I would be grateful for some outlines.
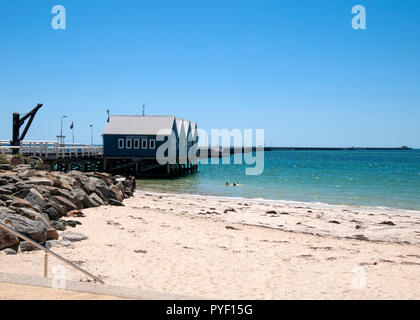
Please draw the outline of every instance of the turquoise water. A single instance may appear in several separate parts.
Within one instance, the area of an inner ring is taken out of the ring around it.
[[[167,180],[138,180],[139,188],[148,190],[220,196],[302,201],[363,206],[375,206],[414,210],[420,210],[420,150],[392,151],[381,151],[350,150],[346,151],[279,151],[265,152],[265,169],[262,175],[256,176],[245,176],[245,165],[199,165],[199,173],[182,178]],[[240,181],[240,187],[225,186],[226,181],[232,182]]]

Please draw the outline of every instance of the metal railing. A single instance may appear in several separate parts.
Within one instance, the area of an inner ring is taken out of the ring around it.
[[[82,158],[98,156],[102,154],[102,147],[94,146],[83,144],[73,144],[61,145],[55,141],[22,141],[20,146],[12,146],[6,144],[6,141],[0,141],[0,154],[12,154],[13,150],[17,150],[20,154],[40,157],[42,159],[49,159]]]
[[[45,252],[44,261],[44,277],[47,278],[48,274],[48,254],[50,254],[66,264],[90,277],[99,283],[104,284],[102,280],[68,260],[64,258],[43,246],[13,229],[0,221],[0,228],[1,228],[9,232],[26,241],[35,247]]]

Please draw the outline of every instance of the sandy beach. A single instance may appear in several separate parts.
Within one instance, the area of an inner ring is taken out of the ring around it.
[[[138,190],[135,197],[124,201],[125,207],[102,207],[83,210],[85,217],[69,218],[83,223],[71,230],[88,236],[87,240],[74,243],[74,248],[53,248],[54,251],[75,262],[111,285],[163,292],[208,299],[420,299],[420,213],[393,209],[365,208],[291,202],[223,198],[177,194],[165,194]],[[29,252],[13,256],[0,254],[0,272],[41,276],[43,272],[43,252]],[[66,268],[67,279],[77,281],[88,281],[83,275],[71,269]],[[50,269],[62,263],[50,258]]]

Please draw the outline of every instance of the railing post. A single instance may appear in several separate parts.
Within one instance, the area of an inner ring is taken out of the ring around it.
[[[44,259],[44,278],[47,278],[48,276],[48,254],[49,253],[45,252]]]

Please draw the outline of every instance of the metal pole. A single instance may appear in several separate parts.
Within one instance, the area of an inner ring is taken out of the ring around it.
[[[91,130],[91,145],[93,145],[93,124],[90,124]]]
[[[60,139],[60,144],[63,145],[63,115],[61,118],[61,124]]]
[[[49,253],[45,252],[44,261],[44,278],[47,278],[48,276],[48,254]]]

